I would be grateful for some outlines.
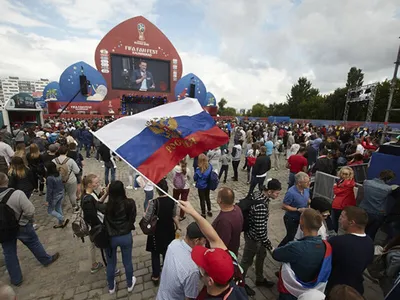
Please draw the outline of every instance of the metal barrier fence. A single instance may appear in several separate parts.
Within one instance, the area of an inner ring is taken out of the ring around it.
[[[339,177],[328,174],[323,172],[317,171],[315,175],[314,179],[313,198],[318,197],[322,197],[332,203],[334,195],[333,191],[333,187],[337,180],[339,180]],[[355,189],[354,187],[354,191],[357,201],[357,205],[360,203],[363,197],[363,189],[361,184],[357,183]]]
[[[357,183],[361,184],[367,179],[368,171],[369,164],[362,164],[358,165],[350,166],[353,170],[354,174],[354,178]]]

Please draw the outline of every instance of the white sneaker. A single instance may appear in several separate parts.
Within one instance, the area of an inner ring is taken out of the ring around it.
[[[33,224],[34,231],[35,230],[37,230],[39,226],[39,225],[35,223],[36,224]]]
[[[130,287],[128,287],[128,291],[129,293],[132,292],[136,283],[136,279],[137,280],[135,276],[133,276],[132,279],[132,286]]]
[[[133,190],[133,186],[129,185],[125,187],[127,188],[125,189],[132,190]]]
[[[116,286],[117,286],[115,279],[114,281],[114,289],[112,290],[109,289],[109,294],[115,294],[116,290]]]

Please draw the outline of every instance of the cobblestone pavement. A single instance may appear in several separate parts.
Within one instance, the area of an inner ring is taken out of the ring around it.
[[[25,300],[33,299],[60,300],[72,299],[76,300],[93,299],[132,299],[136,300],[147,299],[155,299],[157,289],[150,280],[151,274],[151,262],[150,253],[145,251],[146,236],[142,234],[140,227],[135,231],[133,239],[134,245],[133,253],[134,273],[137,278],[137,283],[132,294],[128,294],[126,287],[125,276],[120,255],[118,257],[121,273],[116,279],[119,289],[115,295],[109,295],[106,285],[106,278],[104,269],[95,274],[90,274],[89,243],[84,243],[73,237],[70,225],[62,230],[52,228],[55,222],[54,218],[48,216],[43,197],[35,195],[32,200],[36,208],[36,221],[40,226],[37,232],[42,243],[50,254],[60,252],[59,260],[47,268],[42,267],[27,248],[20,243],[18,245],[18,254],[24,277],[24,281],[21,287],[16,288],[18,299]],[[285,234],[280,203],[284,193],[282,193],[281,197],[272,203],[270,209],[269,236],[274,246],[278,244]],[[237,201],[247,195],[246,172],[240,171],[240,182],[229,182],[225,185],[234,189]],[[365,284],[366,290],[365,295],[367,300],[376,300],[383,299],[379,286],[366,279]],[[96,173],[104,180],[104,169],[100,163],[93,158],[86,161],[85,173]],[[268,255],[265,261],[264,272],[266,277],[277,282],[274,272],[278,270],[278,264]],[[143,208],[144,192],[139,190],[135,191],[127,191],[128,196],[134,198],[138,207],[137,224],[140,219]],[[257,293],[254,299],[276,299],[278,294],[275,287],[271,289],[261,288],[254,288]],[[117,179],[122,180],[127,186],[128,180],[128,167],[122,162],[118,162]],[[278,178],[284,184],[289,173],[283,167],[282,160],[282,169],[278,171],[270,171],[268,177]],[[3,256],[0,254],[0,280],[8,283],[9,279],[4,264]],[[199,199],[196,191],[193,187],[189,197],[192,204],[199,210]],[[218,214],[219,208],[215,201],[216,192],[212,192],[211,197],[214,217]],[[69,202],[65,201],[64,205],[66,215],[72,220],[73,216]],[[248,284],[253,287],[255,278],[254,269],[250,269]],[[188,217],[181,226],[183,230],[192,220]],[[240,252],[241,254],[243,249],[243,241]],[[97,260],[101,260],[100,252]]]

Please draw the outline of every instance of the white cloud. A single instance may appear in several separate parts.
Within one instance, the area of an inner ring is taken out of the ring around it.
[[[238,108],[249,108],[254,104],[258,102],[268,105],[274,102],[281,102],[281,91],[290,89],[290,83],[287,72],[271,68],[261,68],[257,69],[247,68],[241,69],[235,68],[215,56],[204,55],[196,53],[180,52],[184,67],[184,74],[189,73],[194,73],[203,81],[206,86],[208,91],[212,92],[218,101],[223,97],[228,100],[228,105]]]
[[[315,86],[324,92],[332,90],[344,84],[350,66],[356,66],[365,72],[365,82],[373,82],[391,75],[399,41],[397,37],[400,20],[398,13],[398,0],[377,1],[373,0],[305,0],[301,1],[263,0],[248,1],[244,0],[236,0],[234,3],[228,0],[210,1],[201,1],[206,17],[205,23],[220,34],[219,58],[234,68],[244,67],[255,58],[260,61],[267,61],[268,65],[289,75],[293,83],[304,74],[310,74]],[[282,101],[287,91],[281,90],[280,94]]]
[[[25,27],[50,27],[50,25],[40,21],[35,18],[32,14],[33,13],[20,3],[16,1],[12,2],[5,0],[0,0],[1,16],[0,23],[12,24]]]
[[[9,27],[0,26],[0,44],[5,46],[0,48],[0,55],[3,59],[0,62],[0,76],[18,76],[22,78],[29,78],[34,79],[43,78],[47,78],[58,81],[61,74],[67,67],[76,62],[82,60],[94,66],[94,51],[99,41],[96,39],[88,39],[73,37],[59,40],[45,37],[30,33],[26,34]]]
[[[60,16],[66,20],[68,26],[75,29],[82,30],[87,33],[98,35],[103,35],[110,29],[108,24],[114,24],[116,25],[128,18],[139,15],[145,15],[150,21],[155,21],[157,17],[153,12],[154,7],[157,0],[42,0],[50,5],[54,6],[55,11],[59,13]]]

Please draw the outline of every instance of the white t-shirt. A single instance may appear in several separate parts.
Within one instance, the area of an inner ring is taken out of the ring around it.
[[[324,223],[322,223],[322,225],[318,231],[318,235],[321,236],[322,240],[327,240],[328,235],[327,232],[326,228]],[[296,240],[296,241],[301,239],[304,238],[304,234],[299,225],[294,240]]]
[[[356,150],[356,152],[362,154],[363,156],[365,149],[361,144],[358,144]]]

